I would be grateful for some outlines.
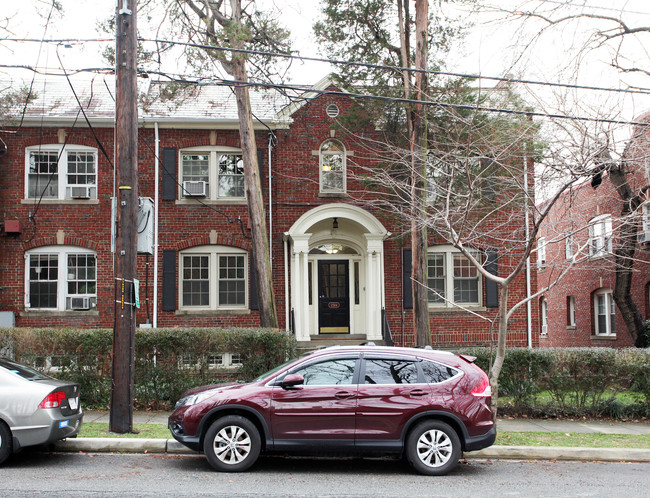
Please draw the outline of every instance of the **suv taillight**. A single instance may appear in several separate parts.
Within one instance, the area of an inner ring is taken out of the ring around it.
[[[38,407],[38,408],[43,409],[59,408],[62,400],[66,397],[65,393],[62,391],[57,391],[51,393],[42,400]]]
[[[478,397],[491,397],[491,388],[488,377],[483,373],[481,381],[471,390],[471,395]]]

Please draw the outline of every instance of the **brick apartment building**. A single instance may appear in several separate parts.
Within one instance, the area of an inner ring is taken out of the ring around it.
[[[274,287],[281,328],[293,331],[299,341],[346,335],[363,340],[380,340],[386,322],[397,345],[414,345],[410,296],[410,242],[402,235],[404,222],[376,211],[371,201],[381,195],[362,182],[362,174],[377,161],[360,143],[337,131],[336,120],[354,104],[348,97],[319,91],[334,89],[326,79],[292,102],[272,91],[251,91],[257,146],[270,235]],[[59,81],[36,85],[36,97],[1,136],[7,150],[0,156],[0,206],[4,228],[0,240],[0,314],[18,327],[112,327],[115,301],[111,220],[113,178],[114,103],[111,84],[98,80],[73,83],[92,128],[85,120],[67,83]],[[140,97],[138,158],[139,196],[159,203],[143,201],[139,230],[144,241],[138,260],[141,305],[136,322],[161,327],[198,327],[259,326],[259,316],[250,264],[252,248],[245,197],[236,105],[230,88],[214,86],[183,87],[151,81]],[[455,271],[465,266],[458,252],[430,241],[437,266],[442,264],[448,303],[429,305],[433,345],[487,345],[491,337],[485,317],[497,316],[489,285],[475,270]],[[512,319],[508,344],[524,346],[528,341],[526,308],[522,306]],[[462,294],[463,303],[473,314],[453,306],[455,280],[461,278],[472,292]],[[526,281],[520,278],[511,293],[523,295]],[[533,325],[537,325],[537,307],[535,302]],[[360,130],[371,137],[375,130]]]
[[[618,242],[622,203],[606,172],[599,182],[586,181],[567,193],[555,204],[541,230],[538,245],[538,279],[540,287],[553,279],[576,253],[579,261],[561,282],[540,299],[540,346],[591,346],[624,347],[634,346],[634,342],[613,299],[613,292],[616,276],[614,254]],[[650,318],[649,290],[650,284],[650,204],[644,203],[637,211],[635,221],[639,225],[638,241],[631,292],[644,318]],[[634,135],[624,154],[629,184],[633,192],[637,193],[650,183],[650,130],[637,125]],[[646,114],[636,120],[647,122],[650,115]]]

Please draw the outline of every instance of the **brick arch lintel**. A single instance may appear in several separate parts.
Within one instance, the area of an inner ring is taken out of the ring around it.
[[[99,246],[98,242],[90,240],[84,237],[79,237],[65,234],[63,244],[57,244],[57,236],[51,236],[35,238],[28,242],[23,243],[23,248],[25,251],[39,247],[63,245],[70,246],[81,247],[89,249],[97,252]]]
[[[204,235],[193,237],[179,241],[175,245],[175,249],[179,251],[193,247],[205,245],[220,245],[240,248],[249,251],[252,249],[252,241],[248,239],[243,239],[240,237],[234,237],[229,235],[219,234],[216,235],[216,240],[211,241],[209,233]]]

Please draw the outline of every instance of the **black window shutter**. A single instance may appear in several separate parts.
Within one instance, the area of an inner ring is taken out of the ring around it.
[[[177,192],[177,150],[174,148],[163,148],[162,159],[162,200],[175,200]]]
[[[402,274],[403,307],[405,309],[413,309],[412,280],[411,282],[412,265],[412,249],[403,249],[402,252],[403,259]]]
[[[176,250],[163,250],[162,270],[162,307],[163,311],[174,311],[176,308]]]
[[[252,250],[249,253],[250,278],[249,287],[249,310],[259,310],[257,291],[257,275],[255,270],[254,259],[254,254]]]
[[[486,292],[486,307],[492,307],[490,308],[498,307],[498,297],[499,291],[497,283],[492,280],[485,278]],[[498,275],[498,253],[496,249],[486,249],[486,257],[485,269],[490,273],[494,275]]]
[[[258,165],[260,180],[260,184],[262,188],[263,191],[264,189],[264,149],[258,147],[257,152],[257,157]]]

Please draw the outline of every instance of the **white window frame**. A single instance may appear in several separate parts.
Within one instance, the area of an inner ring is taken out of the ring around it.
[[[571,295],[572,296],[567,296],[567,326],[572,327],[576,327],[576,313],[575,296]]]
[[[73,297],[90,298],[90,310],[96,309],[97,299],[97,256],[96,252],[85,248],[74,246],[46,246],[27,251],[25,254],[25,309],[29,311],[72,311],[68,298]],[[30,266],[31,258],[37,255],[41,256],[46,255],[57,256],[57,289],[56,306],[47,308],[43,307],[30,307]],[[95,273],[94,277],[95,287],[95,293],[73,294],[68,294],[68,286],[70,275],[68,265],[68,255],[92,255],[95,259]]]
[[[616,337],[616,333],[615,322],[616,314],[615,310],[616,306],[613,297],[613,291],[610,289],[600,289],[594,293],[593,296],[594,322],[594,332],[596,336]],[[605,330],[601,330],[599,323],[599,318],[602,314],[603,310],[605,318]]]
[[[178,176],[179,180],[178,195],[178,199],[184,200],[191,199],[196,199],[196,197],[186,195],[183,186],[185,177],[183,159],[184,155],[195,155],[202,154],[208,156],[208,171],[207,180],[209,188],[204,199],[216,201],[227,201],[232,200],[241,201],[246,199],[246,196],[242,171],[242,196],[237,196],[219,195],[219,165],[221,157],[225,155],[233,155],[240,156],[243,162],[243,157],[241,149],[231,147],[211,146],[198,146],[180,149],[178,159]]]
[[[540,301],[541,330],[540,331],[541,335],[546,336],[548,335],[548,302],[546,297],[542,297]]]
[[[639,240],[646,243],[650,242],[650,201],[646,201],[641,207],[642,219],[641,225],[642,233],[639,234]]]
[[[321,194],[342,194],[347,192],[347,157],[349,154],[344,145],[341,141],[333,138],[329,138],[321,143],[318,153],[319,157],[319,190]],[[334,156],[341,156],[341,188],[332,188],[325,184],[326,176],[325,168],[328,166],[326,160]],[[337,144],[340,150],[332,151],[324,150],[324,147],[329,143]]]
[[[544,236],[538,239],[537,256],[537,262],[540,269],[546,267],[547,259],[547,242]]]
[[[70,188],[75,186],[88,188],[88,199],[97,199],[98,191],[98,158],[97,149],[92,147],[72,144],[46,144],[26,147],[25,152],[24,198],[48,201],[70,200],[71,201],[80,200],[72,197]],[[51,175],[57,177],[56,188],[52,188],[53,191],[51,195],[44,195],[36,194],[30,197],[30,177],[32,166],[31,155],[40,153],[45,154],[57,154],[57,171]],[[75,153],[88,154],[93,158],[95,172],[93,173],[84,175],[93,177],[90,183],[79,184],[73,183],[68,183],[70,174],[68,162],[70,155]]]
[[[233,247],[216,245],[211,246],[198,246],[184,250],[179,253],[179,309],[187,311],[190,310],[204,310],[208,311],[227,310],[241,310],[248,309],[249,280],[248,275],[248,254],[245,250]],[[209,273],[208,277],[209,301],[209,305],[197,306],[183,305],[183,289],[185,282],[183,271],[184,269],[184,256],[207,256]],[[234,256],[243,256],[244,286],[244,303],[236,305],[219,303],[219,258],[222,256]]]
[[[435,302],[429,301],[428,306],[433,309],[446,308],[456,308],[460,307],[474,308],[483,306],[483,279],[478,269],[472,265],[471,268],[476,274],[475,278],[477,282],[477,302],[455,302],[455,291],[454,283],[455,279],[454,270],[454,257],[459,256],[464,257],[461,252],[449,245],[440,245],[429,247],[427,258],[427,283],[428,281],[429,256],[439,255],[443,254],[443,260],[444,296],[441,302]],[[481,256],[477,251],[472,255],[480,261]]]
[[[565,240],[565,259],[570,260],[574,257],[575,253],[575,244],[574,237],[573,233],[567,233]]]
[[[593,258],[602,257],[611,254],[612,250],[612,217],[608,213],[591,219],[589,222],[589,255]]]

